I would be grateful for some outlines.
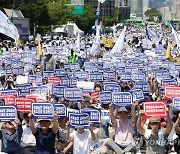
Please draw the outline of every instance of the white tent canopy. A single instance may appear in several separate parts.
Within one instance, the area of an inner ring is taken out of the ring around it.
[[[57,33],[68,33],[68,35],[77,35],[79,33],[81,35],[85,34],[84,33],[83,31],[79,29],[77,25],[74,23],[69,23],[65,25],[62,25],[52,30],[52,32]]]

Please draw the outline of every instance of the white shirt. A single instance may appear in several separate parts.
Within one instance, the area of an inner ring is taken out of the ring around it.
[[[80,134],[76,131],[73,131],[70,135],[70,139],[72,140],[74,144],[73,149],[73,154],[90,154],[91,139],[91,135],[89,131],[88,130],[84,130],[86,131],[82,134]]]
[[[26,123],[25,125],[22,126],[23,132],[21,139],[21,143],[22,147],[31,146],[35,146],[36,144],[36,140],[34,135],[33,135],[31,130],[29,126],[28,127]]]

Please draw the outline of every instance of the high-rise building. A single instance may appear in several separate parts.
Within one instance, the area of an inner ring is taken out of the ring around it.
[[[131,10],[131,14],[137,16],[138,17],[142,17],[143,15],[143,0],[129,0],[128,3],[129,7],[130,5]]]
[[[167,0],[150,0],[149,3],[149,8],[155,8],[160,9],[158,8],[164,7],[164,2]]]

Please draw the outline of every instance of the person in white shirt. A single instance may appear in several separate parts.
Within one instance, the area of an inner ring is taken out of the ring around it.
[[[22,148],[21,153],[24,154],[34,154],[35,152],[36,141],[35,137],[32,132],[29,125],[29,119],[28,114],[24,114],[24,116],[25,124],[22,126],[23,132],[21,139],[21,146]]]
[[[76,132],[75,129],[70,135],[70,128],[67,129],[66,138],[69,141],[73,141],[74,145],[73,143],[73,154],[90,154],[90,149],[91,143],[92,141],[96,141],[96,137],[93,131],[93,128],[91,127],[90,126],[89,130],[85,130],[85,129],[81,127],[82,128],[78,127]],[[69,126],[69,122],[67,122],[68,127]]]

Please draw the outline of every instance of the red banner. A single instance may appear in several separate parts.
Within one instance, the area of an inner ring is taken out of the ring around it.
[[[15,96],[13,95],[0,95],[0,100],[4,99],[5,103],[5,105],[11,106],[15,104]]]
[[[51,84],[61,84],[61,79],[57,77],[48,77],[48,83]]]
[[[180,97],[180,87],[171,87],[167,86],[169,87],[165,87],[165,95],[167,98]]]
[[[148,119],[152,117],[153,116],[159,117],[162,118],[167,118],[166,106],[167,106],[165,102],[145,102],[143,103],[144,115],[144,119]]]
[[[17,110],[20,111],[31,111],[31,103],[35,101],[33,99],[21,98],[16,98],[15,101],[15,105],[17,106]]]
[[[36,102],[46,102],[47,100],[46,101],[46,96],[42,94],[29,94],[25,96],[27,97],[25,98],[33,99],[35,103]]]

